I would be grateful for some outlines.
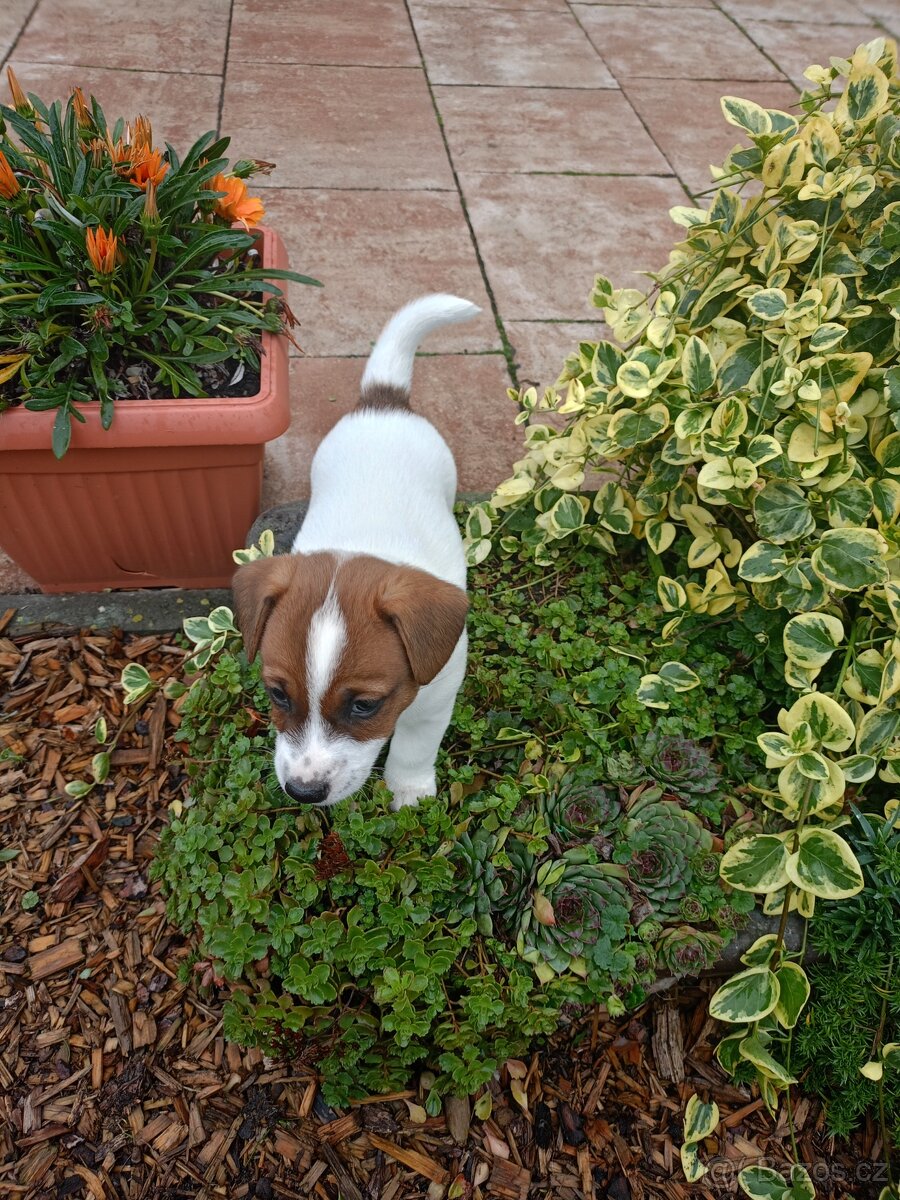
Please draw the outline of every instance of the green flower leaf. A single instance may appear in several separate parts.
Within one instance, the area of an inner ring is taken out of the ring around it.
[[[779,985],[776,975],[766,966],[758,966],[739,973],[727,980],[716,992],[710,1000],[709,1013],[712,1018],[733,1024],[748,1024],[761,1019],[774,1011],[779,999]]]
[[[787,872],[790,879],[795,885],[821,898],[835,900],[855,895],[864,888],[864,880],[860,866],[849,844],[832,830],[821,828],[808,828],[801,831],[799,850],[788,857]]]

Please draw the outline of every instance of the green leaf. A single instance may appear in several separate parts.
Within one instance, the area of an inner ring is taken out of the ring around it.
[[[101,716],[97,721],[94,728],[94,738],[98,743],[103,744],[107,741],[108,729],[105,717]]]
[[[91,792],[94,785],[83,780],[74,780],[66,784],[64,789],[67,794],[76,798],[82,798]]]
[[[21,852],[20,849],[8,847],[6,848],[0,849],[0,862],[8,862],[13,860],[18,857]]]
[[[836,323],[826,323],[819,326],[810,337],[809,344],[809,350],[816,352],[824,352],[835,348],[846,335],[848,331],[846,326]]]
[[[69,448],[71,436],[71,425],[69,409],[64,405],[57,409],[52,432],[52,448],[54,456],[58,459],[62,459]]]
[[[722,857],[720,868],[721,878],[732,887],[742,891],[765,894],[783,886],[789,881],[786,868],[788,853],[783,841],[774,835],[760,834],[743,838],[728,849]]]
[[[21,898],[21,907],[26,911],[30,911],[37,907],[40,902],[40,896],[35,890],[29,890],[24,893]]]
[[[809,980],[801,966],[792,962],[783,962],[776,973],[779,983],[779,1000],[775,1010],[775,1016],[783,1027],[790,1029],[794,1028],[809,998],[810,992]]]
[[[108,777],[110,768],[110,754],[104,751],[94,755],[92,759],[91,770],[95,782],[99,784],[105,782]]]
[[[742,1058],[752,1064],[763,1075],[775,1083],[786,1086],[796,1082],[796,1078],[790,1074],[784,1066],[777,1061],[758,1037],[750,1036],[742,1041],[740,1045],[740,1053]]]
[[[818,897],[834,900],[856,895],[864,886],[862,871],[850,846],[845,840],[831,830],[820,828],[808,828],[801,831],[799,850],[788,857],[787,870],[789,877],[794,884]]]
[[[766,288],[757,292],[747,300],[747,306],[754,315],[765,321],[772,321],[780,319],[784,314],[787,308],[787,296],[781,288]]]
[[[753,1166],[744,1169],[738,1173],[738,1183],[742,1189],[751,1200],[786,1200],[789,1190],[788,1186],[782,1176],[771,1168],[759,1166]]]
[[[219,606],[211,611],[206,619],[208,623],[210,630],[217,633],[230,632],[236,633],[237,629],[235,625],[232,610],[224,606]]]
[[[190,641],[197,645],[210,641],[214,635],[209,616],[193,616],[185,619],[182,624],[185,635]]]
[[[788,561],[786,553],[780,546],[768,541],[761,541],[755,543],[745,552],[738,566],[738,575],[746,581],[755,583],[770,582],[780,578],[787,571]]]
[[[772,120],[767,110],[754,102],[733,96],[723,96],[720,101],[721,108],[726,121],[730,124],[738,127],[755,136],[770,134],[772,127]]]
[[[884,537],[874,529],[831,529],[823,532],[819,544],[811,556],[812,566],[818,576],[827,584],[839,590],[854,591],[887,580],[889,572],[885,561],[888,553],[888,545]]]
[[[689,691],[699,686],[701,682],[700,678],[695,672],[680,662],[670,661],[661,666],[658,673],[664,682],[677,692],[684,692]]]
[[[668,409],[663,404],[655,404],[641,412],[629,409],[621,409],[614,414],[608,429],[608,437],[623,449],[630,449],[651,441],[666,429],[669,423]]]
[[[821,670],[844,639],[844,626],[837,617],[822,613],[807,613],[791,618],[786,624],[783,634],[783,643],[786,656],[802,667],[813,670]]]
[[[120,681],[125,693],[125,706],[136,703],[145,697],[154,689],[155,685],[146,668],[136,663],[129,663],[123,670],[120,677]]]
[[[877,768],[877,761],[874,757],[864,754],[858,754],[842,760],[838,763],[846,781],[850,783],[859,783],[867,781],[873,777]]]
[[[685,1142],[698,1142],[712,1135],[718,1126],[720,1117],[718,1107],[715,1102],[703,1102],[698,1095],[694,1094],[688,1099],[685,1109],[683,1124],[683,1135]]]
[[[709,1016],[733,1024],[751,1023],[761,1019],[774,1011],[779,999],[779,987],[776,975],[765,965],[750,968],[731,977],[716,992],[710,1000]]]
[[[638,701],[645,706],[661,710],[666,710],[670,707],[673,691],[658,674],[650,673],[642,676],[636,694]]]
[[[711,351],[700,337],[693,335],[687,339],[682,353],[681,362],[682,375],[686,385],[695,396],[699,397],[713,387],[716,377],[716,367]]]
[[[687,605],[687,596],[685,590],[681,584],[674,580],[665,576],[661,576],[657,581],[657,593],[662,607],[665,612],[674,612],[683,610]]]
[[[754,512],[759,532],[764,539],[780,545],[800,538],[812,532],[815,527],[815,522],[806,493],[795,484],[786,481],[774,480],[767,483],[754,499]]]
[[[843,752],[851,746],[856,735],[856,729],[852,719],[837,701],[825,694],[812,692],[798,699],[785,716],[783,727],[789,733],[802,723],[808,724],[813,736],[824,748],[837,752]]]
[[[856,734],[856,746],[859,754],[879,758],[890,745],[900,728],[900,710],[893,710],[886,707],[875,707],[863,716]]]
[[[626,502],[624,490],[617,484],[611,481],[602,485],[597,491],[593,504],[594,511],[598,514],[599,524],[614,533],[626,535],[631,533],[634,522],[633,513]]]
[[[700,1162],[697,1143],[684,1143],[680,1149],[680,1158],[683,1172],[688,1183],[694,1183],[701,1179],[707,1172],[708,1168]]]
[[[778,938],[776,934],[772,933],[760,936],[740,957],[740,961],[748,966],[769,966],[778,946]]]
[[[875,449],[875,457],[889,475],[900,475],[900,432],[893,432],[879,442]]]

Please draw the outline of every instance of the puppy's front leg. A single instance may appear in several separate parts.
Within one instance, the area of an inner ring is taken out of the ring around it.
[[[385,782],[393,794],[391,808],[395,811],[402,807],[417,804],[420,799],[436,794],[435,764],[441,742],[451,719],[456,696],[462,681],[465,667],[466,645],[463,636],[446,666],[432,683],[421,689],[416,699],[397,720],[384,771]]]

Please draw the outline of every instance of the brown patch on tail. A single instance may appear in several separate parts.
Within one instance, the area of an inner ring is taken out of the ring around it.
[[[361,392],[360,398],[356,409],[393,410],[410,410],[410,400],[408,392],[402,388],[392,384],[375,382],[366,385]]]

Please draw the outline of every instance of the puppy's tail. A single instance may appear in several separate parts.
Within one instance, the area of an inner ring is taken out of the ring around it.
[[[447,294],[430,294],[415,300],[397,312],[389,321],[380,335],[369,358],[362,378],[359,408],[387,408],[408,409],[415,353],[422,339],[433,330],[445,325],[470,320],[482,310],[469,301]]]

